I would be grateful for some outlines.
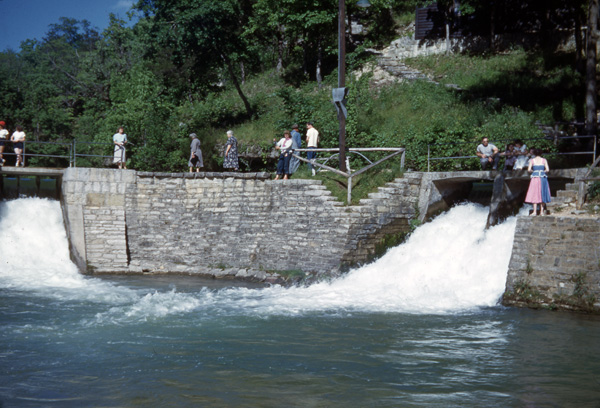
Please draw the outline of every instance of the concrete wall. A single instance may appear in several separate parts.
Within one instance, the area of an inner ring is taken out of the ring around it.
[[[90,273],[180,273],[269,280],[279,272],[295,270],[317,274],[336,274],[347,265],[364,263],[372,257],[378,244],[386,237],[409,231],[410,220],[428,212],[428,208],[446,197],[445,189],[454,182],[470,182],[463,173],[453,176],[449,173],[408,173],[383,187],[355,206],[342,206],[318,180],[300,180],[272,181],[269,174],[198,174],[140,173],[133,171],[71,168],[64,172],[62,188],[63,209],[73,255],[81,270]],[[549,216],[518,218],[504,301],[508,305],[595,310],[600,310],[600,225],[599,219]],[[480,180],[487,175],[479,173],[473,176]]]
[[[544,217],[520,217],[517,222],[512,253],[503,304],[536,307],[561,308],[588,311],[600,311],[600,218],[586,218],[551,216]]]
[[[272,181],[269,174],[149,173],[103,169],[70,168],[65,171],[62,188],[65,219],[74,257],[81,269],[89,273],[140,273],[144,272],[193,273],[265,278],[261,271],[299,270],[316,274],[337,273],[344,265],[365,262],[373,253],[378,242],[388,235],[409,230],[409,219],[415,217],[421,177],[420,173],[410,173],[404,178],[396,180],[364,200],[358,206],[344,207],[318,180],[298,180]]]
[[[69,168],[64,171],[62,185],[62,207],[72,255],[75,262],[82,271],[93,272],[97,270],[107,272],[120,272],[129,270],[129,262],[127,246],[125,207],[125,195],[136,182],[136,176],[134,171],[121,171],[80,168]]]

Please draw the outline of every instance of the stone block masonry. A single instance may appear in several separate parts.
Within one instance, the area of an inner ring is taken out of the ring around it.
[[[387,185],[356,206],[345,207],[317,180],[294,179],[282,181],[272,181],[267,173],[147,173],[106,169],[66,169],[63,179],[63,209],[73,255],[81,269],[89,273],[177,273],[264,279],[269,276],[264,272],[300,271],[315,274],[336,274],[347,264],[363,263],[371,257],[378,242],[387,235],[409,230],[409,219],[415,216],[422,174],[412,173]]]
[[[369,262],[383,238],[409,232],[410,220],[429,212],[428,207],[440,200],[434,183],[442,177],[444,182],[452,175],[409,172],[371,194],[354,206],[344,206],[317,180],[288,180],[272,181],[267,173],[145,173],[128,170],[70,168],[64,171],[62,186],[63,212],[72,255],[81,270],[87,273],[176,273],[277,282],[283,272],[299,271],[316,275],[335,275],[347,266]],[[517,224],[503,303],[509,305],[574,309],[599,312],[600,305],[600,219],[548,216],[544,217],[519,217]],[[455,176],[462,181],[468,174],[464,172]],[[472,177],[481,178],[482,172]]]
[[[85,168],[69,168],[63,173],[62,192],[62,205],[65,222],[73,259],[80,269],[87,272],[120,272],[128,270],[129,261],[126,229],[125,206],[125,195],[131,185],[135,184],[136,178],[134,172],[101,170]]]
[[[600,312],[600,219],[564,216],[547,216],[545,217],[520,217],[517,222],[505,293],[503,303],[507,305],[572,309],[593,312]]]

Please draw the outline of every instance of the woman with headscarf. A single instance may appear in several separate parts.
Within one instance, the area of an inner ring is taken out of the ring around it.
[[[223,166],[226,169],[232,169],[235,171],[239,171],[239,165],[237,144],[237,140],[233,135],[233,131],[228,129],[227,134],[228,138],[226,144],[226,148]]]
[[[199,172],[199,170],[203,165],[203,158],[201,148],[201,144],[196,134],[191,132],[190,136],[191,140],[190,150],[191,148],[191,153],[190,158],[188,164],[190,173],[193,172],[193,167],[196,167],[196,172]]]
[[[299,149],[302,147],[301,135],[298,129],[298,124],[293,124],[291,133],[292,143],[292,150]],[[290,159],[289,168],[289,173],[290,175],[296,172],[300,165],[300,160],[297,158],[292,156]],[[300,154],[300,152],[295,152],[296,156]]]

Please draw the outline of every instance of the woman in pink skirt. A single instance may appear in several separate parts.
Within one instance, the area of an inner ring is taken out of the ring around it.
[[[533,204],[533,213],[529,215],[537,215],[537,205],[540,204],[540,214],[544,216],[545,204],[551,202],[551,194],[547,177],[547,173],[549,170],[548,161],[541,156],[541,149],[532,149],[534,157],[530,160],[528,170],[531,174],[530,184],[526,195],[525,202]]]

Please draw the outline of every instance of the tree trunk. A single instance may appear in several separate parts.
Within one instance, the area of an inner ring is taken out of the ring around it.
[[[352,22],[351,11],[351,7],[347,6],[347,26],[348,36],[348,40],[350,44],[354,44],[354,42],[352,30]]]
[[[316,77],[318,85],[318,88],[321,89],[322,87],[322,77],[321,73],[322,63],[322,43],[321,38],[319,38],[318,43],[318,51],[317,55],[318,59],[317,60],[316,73]]]
[[[598,25],[599,0],[589,0],[588,28],[588,35],[586,59],[586,134],[593,135],[597,134],[597,109],[596,64],[597,33]]]
[[[578,12],[575,18],[575,29],[574,36],[576,48],[576,58],[575,62],[577,71],[583,76],[585,72],[584,65],[584,57],[585,53],[584,48],[584,44],[582,32],[582,16]]]
[[[305,41],[302,42],[303,56],[303,65],[302,63],[303,74],[305,78],[308,78],[309,74],[308,67],[308,58],[307,45]]]
[[[490,7],[490,47],[492,51],[496,51],[496,43],[495,38],[496,34],[495,29],[496,9],[496,5],[494,1],[492,1]]]
[[[254,113],[248,100],[242,90],[239,82],[235,74],[232,63],[228,56],[224,53],[220,53],[222,59],[227,67],[229,74],[234,85],[239,95],[243,102],[248,115],[250,118],[254,116]]]
[[[187,80],[187,86],[188,84],[187,91],[188,101],[191,103],[193,103],[193,93],[192,89],[193,89],[192,81],[190,77],[188,77]]]
[[[277,75],[281,75],[283,71],[283,58],[285,42],[283,30],[283,26],[279,26],[277,36],[277,65],[276,72],[277,70]]]
[[[446,21],[446,55],[449,55],[450,53],[450,22],[448,21]]]

